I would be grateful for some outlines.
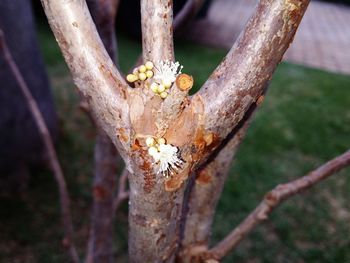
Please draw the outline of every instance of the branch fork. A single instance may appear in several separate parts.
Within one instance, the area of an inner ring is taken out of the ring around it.
[[[129,172],[130,194],[130,208],[129,217],[130,227],[129,250],[131,261],[146,261],[153,262],[173,254],[177,246],[178,220],[180,216],[186,180],[190,174],[196,170],[226,138],[240,122],[250,108],[261,96],[277,65],[291,42],[308,4],[309,0],[261,0],[254,15],[250,20],[245,30],[222,62],[197,94],[191,97],[174,84],[172,90],[165,100],[157,96],[150,96],[139,89],[132,89],[123,78],[121,73],[116,69],[104,48],[93,23],[84,0],[69,1],[61,0],[41,0],[48,19],[78,88],[87,99],[90,109],[102,128],[112,140],[125,162]],[[143,52],[143,62],[174,61],[172,1],[158,0],[141,0],[141,16]],[[147,152],[144,141],[135,136],[139,134],[165,138],[168,143],[179,148],[186,164],[181,171],[168,180],[155,174],[151,156]],[[150,222],[161,222],[158,224],[150,224]]]

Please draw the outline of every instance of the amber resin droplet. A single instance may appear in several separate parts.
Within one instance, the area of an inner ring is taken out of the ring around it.
[[[180,90],[185,91],[186,91],[192,88],[194,81],[193,82],[193,77],[189,75],[185,74],[180,74],[176,79],[176,85]]]

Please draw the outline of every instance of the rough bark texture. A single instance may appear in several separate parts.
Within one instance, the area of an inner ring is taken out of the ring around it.
[[[223,240],[216,246],[214,248],[210,249],[208,253],[204,253],[206,258],[219,260],[229,253],[247,234],[251,232],[256,225],[267,219],[269,214],[281,203],[290,197],[291,197],[310,188],[321,181],[336,173],[342,169],[350,165],[350,150],[329,161],[307,175],[288,183],[279,185],[273,189],[273,190],[266,194],[263,200],[247,218],[239,225]]]

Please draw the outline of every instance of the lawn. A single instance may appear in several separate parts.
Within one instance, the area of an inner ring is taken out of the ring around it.
[[[213,242],[220,240],[256,206],[266,192],[279,183],[286,182],[302,175],[350,147],[350,77],[282,62],[277,69],[264,102],[257,114],[242,145],[230,172],[230,176],[219,204],[214,224],[213,235]],[[270,220],[256,229],[224,262],[276,262],[280,263],[293,262],[350,262],[350,169],[347,169],[301,196],[289,200],[272,214]],[[93,147],[94,143],[94,130],[87,116],[78,108],[79,100],[68,71],[50,33],[45,29],[40,29],[40,39],[54,92],[57,109],[60,119],[60,139],[57,146],[59,155],[71,193],[77,244],[82,255],[85,249],[90,215]],[[50,263],[69,262],[61,245],[62,230],[60,223],[57,191],[52,174],[47,170],[33,171],[28,192],[19,197],[0,197],[0,227],[1,231],[0,246],[0,262]],[[225,55],[226,50],[211,49],[190,43],[178,42],[176,46],[176,58],[185,66],[183,71],[194,76],[197,89],[201,86],[210,73]],[[115,254],[119,262],[126,262],[127,216],[127,207],[125,203],[116,216],[115,233]],[[125,71],[132,66],[141,49],[140,45],[122,35],[119,39],[121,69]]]

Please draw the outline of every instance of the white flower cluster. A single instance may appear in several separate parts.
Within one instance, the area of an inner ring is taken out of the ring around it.
[[[166,177],[168,177],[172,174],[180,169],[183,163],[183,162],[179,157],[179,149],[171,144],[166,144],[164,138],[161,138],[156,141],[152,137],[148,137],[146,141],[147,146],[149,147],[148,152],[153,158],[155,162],[158,166],[157,174],[162,174]]]
[[[180,62],[174,62],[167,60],[163,61],[160,61],[156,64],[154,78],[158,83],[159,84],[167,84],[175,82],[177,76],[180,74],[183,67],[178,63]]]

